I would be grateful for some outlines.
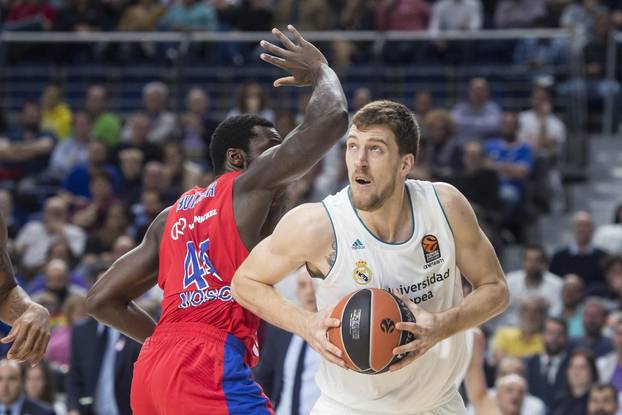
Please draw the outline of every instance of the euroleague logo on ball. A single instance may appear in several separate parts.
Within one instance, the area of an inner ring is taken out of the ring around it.
[[[380,327],[382,332],[386,334],[388,334],[392,333],[395,329],[395,324],[393,320],[389,318],[388,318],[381,320]]]
[[[426,263],[429,263],[438,259],[441,257],[441,254],[438,240],[436,236],[431,234],[427,234],[422,239],[421,244],[425,258]]]

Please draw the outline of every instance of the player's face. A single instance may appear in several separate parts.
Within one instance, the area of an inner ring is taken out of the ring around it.
[[[397,190],[399,185],[403,185],[403,180],[411,169],[404,168],[404,158],[409,156],[400,156],[396,139],[392,131],[387,127],[379,125],[369,127],[364,130],[360,130],[352,124],[346,144],[346,161],[353,204],[356,209],[367,211],[373,211],[379,209],[390,196]]]
[[[254,135],[249,144],[249,150],[246,161],[248,165],[265,151],[277,145],[281,144],[282,138],[275,128],[260,126],[255,126],[253,129]]]

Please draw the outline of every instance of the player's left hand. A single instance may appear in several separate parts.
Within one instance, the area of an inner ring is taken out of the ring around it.
[[[409,353],[402,360],[390,366],[389,371],[396,371],[406,366],[425,353],[437,343],[443,339],[440,322],[437,314],[429,312],[418,306],[407,297],[402,295],[400,297],[415,317],[416,323],[401,322],[396,325],[397,330],[408,331],[414,335],[415,339],[407,344],[397,347],[393,351],[394,355]]]
[[[17,360],[21,362],[28,361],[34,366],[43,358],[50,338],[50,334],[49,321],[50,317],[48,311],[42,306],[33,302],[24,313],[13,322],[12,328],[8,335],[0,340],[1,343],[7,343],[14,342],[7,354],[7,358]]]

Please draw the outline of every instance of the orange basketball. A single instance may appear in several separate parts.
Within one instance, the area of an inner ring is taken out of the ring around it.
[[[359,290],[342,298],[332,311],[331,317],[339,319],[341,323],[340,327],[329,329],[328,334],[330,341],[343,351],[342,355],[347,367],[358,372],[368,374],[375,374],[387,371],[390,365],[399,361],[406,355],[393,356],[393,349],[414,340],[411,332],[396,330],[396,324],[403,321],[414,322],[415,318],[405,304],[396,296],[382,289],[370,288]]]
[[[438,250],[438,241],[436,237],[432,235],[426,235],[422,240],[422,244],[424,251],[428,253],[433,252]]]

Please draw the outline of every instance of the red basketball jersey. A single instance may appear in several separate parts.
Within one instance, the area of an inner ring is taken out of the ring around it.
[[[234,301],[231,294],[230,284],[236,270],[249,254],[239,235],[234,216],[232,202],[234,180],[240,172],[223,174],[206,188],[195,187],[182,195],[172,207],[168,215],[160,246],[158,285],[163,289],[162,314],[159,324],[170,322],[201,322],[232,334],[242,341],[246,349],[245,361],[252,367],[256,362],[258,354],[256,339],[259,319]]]

